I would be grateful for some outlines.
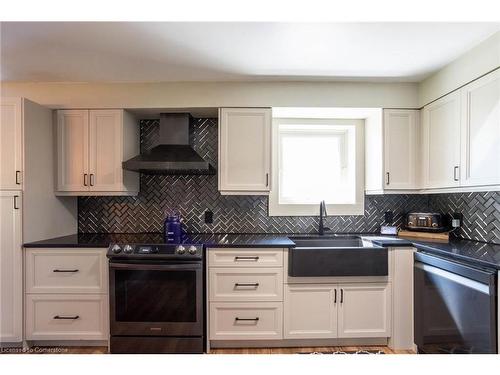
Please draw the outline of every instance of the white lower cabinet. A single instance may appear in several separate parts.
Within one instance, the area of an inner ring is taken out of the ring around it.
[[[383,284],[365,284],[339,285],[340,293],[340,301],[338,311],[338,338],[344,338],[391,337],[391,301],[390,297],[391,289],[389,284],[385,283]]]
[[[291,284],[285,285],[284,308],[284,337],[290,339],[296,338],[305,339],[328,338],[368,338],[373,337],[382,338],[391,336],[391,314],[390,283],[354,283],[352,284]]]
[[[222,303],[211,303],[210,308],[210,340],[251,340],[282,339],[282,302],[255,302],[249,303],[245,302],[237,303],[232,303],[224,302]]]
[[[108,336],[108,297],[105,295],[84,295],[32,294],[27,296],[26,301],[26,340],[106,340]]]
[[[337,308],[336,295],[338,292],[335,285],[303,284],[290,284],[285,286],[284,315],[284,339],[305,338],[328,338],[337,337]]]
[[[106,255],[106,249],[98,248],[77,249],[73,248],[26,248],[25,253],[25,340],[107,340],[109,335],[109,321],[108,272]]]
[[[17,343],[22,341],[22,254],[21,195],[21,191],[0,191],[0,343]]]

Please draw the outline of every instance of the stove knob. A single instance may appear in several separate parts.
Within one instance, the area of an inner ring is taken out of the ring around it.
[[[196,255],[197,251],[197,248],[194,246],[190,246],[188,250],[189,254],[194,255]]]
[[[123,249],[124,253],[125,253],[129,254],[133,252],[133,247],[129,245],[125,245]]]
[[[117,254],[121,252],[121,247],[119,245],[115,244],[112,248],[111,251],[115,254]]]
[[[185,252],[186,251],[184,246],[180,245],[176,248],[176,253],[180,255],[184,254]]]

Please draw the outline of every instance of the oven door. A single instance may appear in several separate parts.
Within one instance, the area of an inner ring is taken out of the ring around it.
[[[110,293],[110,331],[112,336],[202,336],[203,330],[203,275],[201,262],[193,263],[162,263],[158,261],[146,263],[142,262],[111,262],[109,263]]]

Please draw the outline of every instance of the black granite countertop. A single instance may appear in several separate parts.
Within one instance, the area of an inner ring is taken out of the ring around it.
[[[415,247],[420,251],[425,251],[438,255],[472,263],[482,266],[493,267],[500,270],[500,245],[467,240],[454,239],[448,243],[431,240],[427,241],[419,239],[402,238],[393,236],[384,236],[366,233],[358,234],[364,239],[372,241],[376,245],[386,247]],[[139,233],[135,234],[119,233],[107,233],[105,234],[77,234],[54,238],[25,244],[25,248],[72,248],[98,247],[107,248],[110,243],[165,243],[162,233]],[[208,247],[264,247],[287,248],[296,246],[290,237],[318,236],[313,234],[309,235],[299,234],[187,234],[183,239],[182,243],[202,244]]]
[[[101,234],[76,234],[23,244],[25,248],[66,248],[70,247],[81,248],[90,247],[94,248],[98,247],[106,248],[112,243],[157,244],[166,243],[163,234],[159,233],[105,233]],[[276,247],[283,248],[296,246],[286,235],[272,234],[187,234],[183,236],[182,243],[187,244],[202,244],[208,247],[243,247],[247,246],[258,247]]]

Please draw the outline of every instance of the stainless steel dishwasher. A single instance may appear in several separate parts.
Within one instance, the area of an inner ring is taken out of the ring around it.
[[[479,267],[448,259],[424,252],[419,252],[414,254],[414,325],[415,343],[420,353],[497,353],[497,319],[496,270],[487,268]]]

